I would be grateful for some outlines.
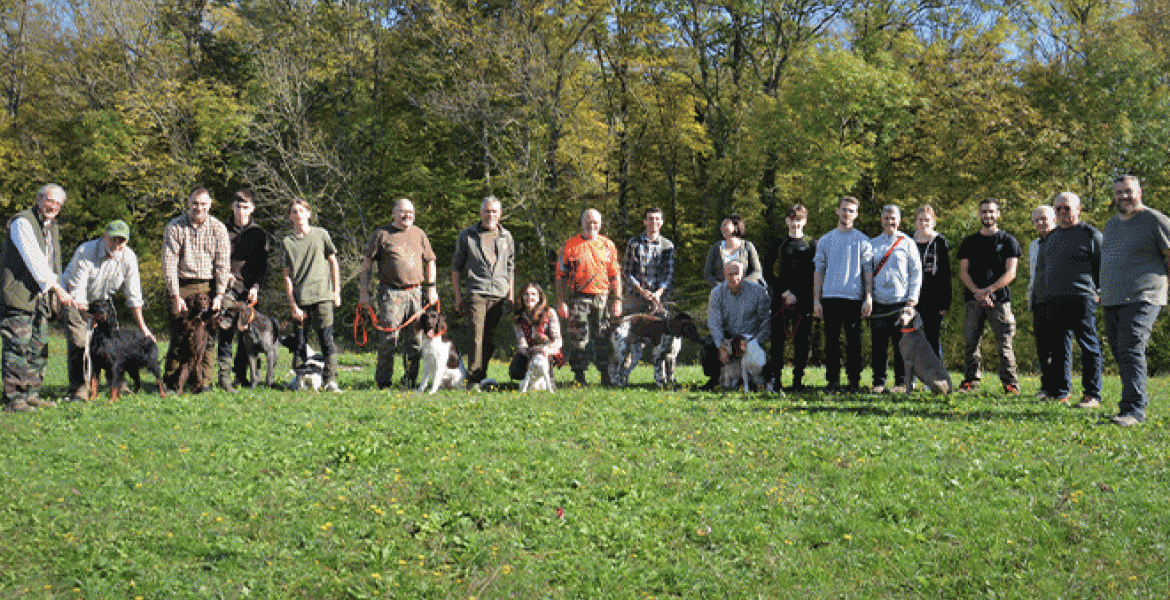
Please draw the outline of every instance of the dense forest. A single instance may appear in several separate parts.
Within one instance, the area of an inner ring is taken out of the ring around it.
[[[762,248],[783,229],[784,208],[795,202],[809,206],[813,236],[831,228],[836,198],[849,193],[862,199],[861,229],[876,235],[880,206],[895,202],[907,213],[928,202],[940,211],[939,229],[954,245],[977,228],[976,203],[987,196],[1003,199],[1004,226],[1024,243],[1031,238],[1030,209],[1066,189],[1084,198],[1086,220],[1102,228],[1111,213],[1111,179],[1120,172],[1141,176],[1148,205],[1165,209],[1170,176],[1170,1],[1060,0],[573,0],[523,0],[515,2],[239,0],[0,0],[0,208],[6,217],[29,205],[40,184],[58,181],[70,194],[61,218],[66,248],[98,234],[113,217],[130,220],[156,318],[160,318],[158,256],[164,223],[181,212],[190,188],[202,184],[215,191],[217,216],[228,217],[231,193],[242,186],[256,190],[258,220],[278,237],[288,228],[284,210],[290,197],[309,199],[341,251],[344,279],[353,287],[364,242],[399,197],[411,198],[445,268],[457,231],[472,222],[483,195],[497,194],[519,246],[518,279],[549,281],[551,261],[587,206],[605,214],[605,232],[623,246],[651,205],[665,209],[665,234],[680,247],[678,300],[701,311],[707,289],[698,272],[723,216],[735,211],[748,221],[747,237]],[[1019,356],[1028,366],[1030,317],[1021,301]],[[271,285],[270,310],[281,314],[278,286]],[[1154,344],[1154,365],[1170,368]]]

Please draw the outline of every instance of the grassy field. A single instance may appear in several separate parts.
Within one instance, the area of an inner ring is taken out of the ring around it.
[[[563,387],[559,394],[443,393],[433,396],[371,390],[372,355],[343,355],[342,395],[264,390],[166,398],[149,394],[0,417],[0,439],[7,459],[0,463],[0,597],[5,598],[1061,598],[1166,598],[1170,593],[1170,525],[1166,379],[1154,381],[1150,420],[1129,430],[1103,423],[1116,408],[1117,376],[1106,377],[1108,409],[1085,411],[1031,401],[1036,379],[1025,380],[1023,397],[1002,398],[995,377],[985,380],[987,393],[950,396],[755,396],[650,389],[647,366],[634,373],[644,385],[626,390]],[[55,340],[50,388],[64,383],[61,343]],[[701,381],[697,368],[686,368],[681,380]]]

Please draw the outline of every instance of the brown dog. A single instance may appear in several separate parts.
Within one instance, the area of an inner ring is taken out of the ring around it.
[[[922,330],[922,318],[914,307],[904,307],[898,321],[902,336],[899,347],[905,367],[905,384],[908,392],[913,390],[915,378],[922,380],[934,394],[950,394],[954,389],[949,373],[927,340]]]
[[[167,354],[168,364],[173,360],[180,366],[175,371],[164,376],[166,386],[181,394],[187,381],[193,381],[198,390],[207,387],[209,380],[204,364],[216,314],[211,308],[211,298],[206,294],[196,294],[186,298],[187,310],[181,314],[182,322],[177,331],[173,331],[170,346]]]

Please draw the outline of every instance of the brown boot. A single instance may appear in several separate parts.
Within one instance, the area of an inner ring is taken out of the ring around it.
[[[25,400],[28,406],[39,408],[52,408],[57,406],[56,402],[48,400],[43,400],[35,395],[30,397]]]
[[[14,400],[9,402],[5,405],[4,410],[10,412],[31,412],[37,410],[23,400]]]

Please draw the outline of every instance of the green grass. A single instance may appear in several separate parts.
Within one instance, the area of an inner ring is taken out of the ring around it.
[[[989,394],[787,398],[654,390],[647,386],[621,391],[563,386],[559,393],[442,393],[432,396],[371,390],[372,355],[344,355],[343,395],[263,391],[160,398],[152,394],[1,417],[0,598],[1166,598],[1170,592],[1167,446],[1164,379],[1155,380],[1149,422],[1128,430],[1101,424],[1110,410],[1086,411]],[[65,378],[58,339],[48,386],[60,390]],[[1104,396],[1115,400],[1119,382],[1110,375]],[[681,380],[701,381],[697,368],[686,368]],[[651,377],[645,365],[634,373],[644,385]],[[505,364],[491,374],[504,379]]]

